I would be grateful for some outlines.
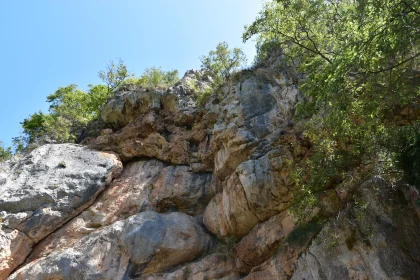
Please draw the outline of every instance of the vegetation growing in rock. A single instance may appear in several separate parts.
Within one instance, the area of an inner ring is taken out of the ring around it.
[[[202,56],[200,59],[202,64],[202,68],[206,70],[213,80],[213,87],[215,88],[220,86],[224,83],[227,82],[233,72],[246,63],[246,58],[244,53],[239,48],[235,48],[230,50],[226,42],[222,42],[217,45],[215,50],[211,50],[207,56]]]
[[[58,88],[54,93],[47,96],[47,101],[50,105],[48,114],[40,111],[31,115],[21,123],[23,130],[23,136],[15,138],[15,142],[17,151],[22,151],[28,144],[43,140],[61,143],[70,142],[75,142],[86,125],[93,120],[97,119],[103,106],[111,95],[112,96],[117,89],[124,84],[132,84],[149,88],[168,87],[176,83],[179,79],[177,70],[167,71],[162,71],[161,68],[153,67],[146,69],[144,73],[138,78],[128,78],[130,75],[125,64],[120,59],[119,62],[110,61],[107,66],[106,70],[100,71],[99,76],[105,84],[93,85],[88,85],[88,91],[83,91],[74,84],[64,87]]]
[[[303,119],[308,119],[305,134],[313,145],[310,158],[297,172],[311,175],[297,182],[306,199],[300,198],[303,203],[314,199],[314,193],[330,188],[348,177],[351,170],[358,166],[363,166],[365,173],[386,174],[398,172],[398,167],[403,169],[407,178],[412,182],[418,182],[419,174],[417,170],[418,136],[420,84],[420,2],[414,0],[402,1],[373,1],[299,0],[295,1],[279,0],[267,4],[254,23],[246,27],[243,37],[246,41],[254,35],[258,35],[259,47],[258,60],[264,60],[274,48],[281,47],[288,62],[297,65],[298,69],[306,78],[300,86],[300,90],[305,94],[306,98],[298,108],[298,115]],[[396,180],[400,176],[391,176]]]
[[[186,81],[186,85],[190,88],[189,89],[193,94],[194,99],[197,105],[201,107],[204,107],[207,103],[210,98],[216,91],[213,87],[209,86],[200,87],[197,80],[191,80],[193,79]]]
[[[174,85],[179,79],[179,74],[178,70],[164,71],[159,67],[153,67],[149,68],[146,68],[143,74],[138,78],[130,78],[125,81],[126,84],[133,84],[147,88],[166,88]]]
[[[12,156],[12,151],[11,147],[9,147],[5,148],[3,144],[4,143],[0,141],[0,162],[7,160],[9,160]]]
[[[49,109],[49,113],[45,114],[41,111],[32,115],[23,121],[22,126],[24,134],[24,141],[28,144],[43,138],[47,137],[51,140],[58,142],[74,142],[81,129],[90,121],[98,117],[101,108],[110,94],[106,86],[102,85],[89,85],[89,89],[86,93],[76,87],[78,86],[73,84],[65,87],[61,87],[52,94],[47,97],[47,102],[51,104]]]
[[[106,69],[107,70],[101,70],[98,74],[99,76],[102,80],[107,86],[108,93],[114,91],[129,75],[129,71],[128,73],[127,68],[123,61],[121,59],[116,63],[112,60],[108,62]]]

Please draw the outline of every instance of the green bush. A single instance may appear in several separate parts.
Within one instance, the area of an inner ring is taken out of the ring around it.
[[[111,93],[105,85],[89,85],[89,90],[85,92],[77,88],[77,86],[73,84],[68,86],[59,88],[52,94],[47,97],[47,102],[51,104],[49,108],[49,113],[47,114],[40,112],[33,114],[22,122],[23,133],[26,135],[22,138],[26,144],[32,143],[37,140],[43,137],[47,137],[51,140],[61,143],[68,142],[74,142],[77,138],[78,134],[83,127],[89,122],[98,117],[102,107]]]
[[[147,88],[151,89],[162,88],[166,88],[174,85],[179,79],[179,74],[178,70],[167,71],[163,71],[160,67],[152,67],[150,68],[146,68],[143,74],[138,78],[133,77],[126,80],[123,84],[133,84]]]
[[[244,53],[239,48],[235,48],[231,50],[228,48],[228,44],[226,42],[222,42],[217,45],[215,50],[211,50],[207,56],[202,56],[200,59],[202,64],[201,67],[206,70],[213,80],[213,88],[219,87],[228,80],[233,72],[238,69],[246,63],[246,58]]]
[[[9,147],[5,148],[3,144],[4,143],[0,141],[0,162],[8,160],[12,158],[12,151],[11,147]]]
[[[107,70],[101,70],[98,74],[99,76],[102,80],[107,86],[108,93],[109,92],[113,92],[118,86],[122,84],[125,79],[130,76],[129,72],[127,71],[127,67],[121,59],[118,59],[120,60],[116,63],[112,60],[108,62],[106,69]]]
[[[213,94],[214,91],[212,87],[208,86],[204,88],[199,88],[201,87],[197,85],[197,81],[192,79],[186,82],[186,84],[191,92],[192,92],[194,100],[198,106],[203,107],[205,106],[210,98]]]
[[[420,189],[420,124],[418,121],[415,125],[411,126],[402,127],[398,132],[398,136],[394,146],[394,153],[397,165],[404,173],[404,177],[407,179],[408,183],[413,185]]]

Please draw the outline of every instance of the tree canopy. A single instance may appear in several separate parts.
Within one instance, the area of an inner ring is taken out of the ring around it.
[[[130,83],[147,88],[164,88],[169,87],[175,84],[179,79],[179,74],[178,70],[165,71],[160,68],[162,67],[151,67],[145,69],[144,73],[138,78],[131,78],[126,80],[126,83]]]
[[[88,123],[98,118],[101,110],[109,97],[125,83],[133,83],[137,85],[150,88],[165,87],[169,87],[178,81],[178,70],[164,71],[160,68],[155,67],[147,68],[140,78],[126,78],[130,75],[125,65],[121,60],[117,63],[110,61],[106,69],[99,72],[99,76],[105,84],[93,85],[88,85],[88,90],[84,91],[80,89],[74,84],[59,88],[53,93],[47,96],[47,102],[50,104],[48,113],[39,112],[31,115],[22,122],[23,136],[14,138],[15,147],[18,151],[22,151],[24,146],[37,141],[43,138],[59,143],[68,142],[75,142]]]
[[[9,147],[5,148],[3,144],[4,143],[0,141],[0,162],[7,160],[9,160],[12,156],[12,151],[11,147]]]
[[[311,159],[301,172],[310,172],[309,179],[298,182],[307,193],[323,190],[338,176],[343,180],[351,169],[357,166],[368,166],[370,171],[383,174],[390,168],[399,167],[409,175],[414,165],[403,165],[404,153],[412,154],[412,146],[418,144],[419,134],[418,125],[420,102],[420,2],[415,0],[278,0],[267,4],[253,23],[247,26],[243,35],[244,40],[248,40],[254,35],[258,35],[259,59],[269,56],[272,47],[280,47],[289,63],[295,65],[300,73],[305,77],[299,88],[306,97],[298,109],[298,117],[303,118],[312,117],[306,127],[306,135],[313,145]]]
[[[229,49],[227,42],[222,42],[217,45],[215,50],[211,50],[207,56],[202,56],[200,59],[202,64],[201,67],[205,69],[209,73],[213,80],[214,85],[219,86],[226,82],[234,70],[236,70],[246,62],[246,57],[240,48]]]

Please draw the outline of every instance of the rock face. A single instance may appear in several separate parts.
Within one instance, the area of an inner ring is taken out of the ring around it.
[[[395,190],[384,181],[379,178],[375,178],[364,184],[357,195],[357,204],[353,204],[344,209],[338,220],[326,224],[306,253],[302,254],[297,263],[296,270],[291,279],[410,279],[416,279],[420,274],[420,253],[418,249],[420,245],[418,234],[420,227],[417,216],[412,209],[407,208],[407,202],[402,193]]]
[[[320,194],[320,206],[307,221],[299,221],[288,212],[296,189],[291,176],[294,166],[311,155],[310,146],[302,136],[302,126],[294,120],[295,107],[301,101],[297,85],[300,78],[291,67],[281,66],[281,55],[262,68],[243,72],[210,99],[205,107],[197,107],[190,85],[191,81],[204,88],[210,80],[198,71],[188,71],[183,79],[172,88],[149,90],[126,84],[104,107],[99,122],[104,129],[97,138],[84,138],[83,145],[44,145],[19,160],[0,164],[0,279],[122,279],[126,280],[207,279],[416,279],[420,273],[420,231],[418,199],[419,193],[413,186],[390,186],[382,179],[377,177],[349,187],[343,183]]]
[[[138,157],[152,157],[172,164],[189,166],[195,171],[211,171],[213,167],[213,159],[209,144],[210,138],[210,131],[218,116],[213,112],[209,112],[203,109],[196,108],[195,104],[183,83],[199,74],[199,72],[190,71],[175,87],[164,90],[158,90],[122,88],[115,98],[105,105],[101,116],[103,120],[110,123],[114,126],[122,127],[122,129],[114,133],[106,133],[94,139],[84,140],[93,148],[105,150],[111,150],[117,152],[124,161]]]
[[[47,256],[33,261],[16,272],[8,279],[87,279],[121,279],[125,276],[132,277],[158,272],[170,267],[193,259],[201,255],[207,249],[210,239],[192,217],[179,213],[173,213],[165,216],[154,212],[142,212],[125,220],[117,222],[85,237],[76,242],[69,248],[59,250]]]
[[[81,146],[65,144],[63,145],[45,145],[35,150],[17,162],[12,163],[6,168],[7,174],[2,172],[0,188],[0,212],[2,224],[0,233],[2,250],[0,254],[0,278],[5,278],[15,267],[21,263],[30,252],[33,245],[44,238],[87,207],[113,178],[117,177],[122,170],[122,165],[116,155],[94,151]]]

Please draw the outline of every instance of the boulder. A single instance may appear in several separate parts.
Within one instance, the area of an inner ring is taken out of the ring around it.
[[[216,193],[216,184],[211,173],[193,173],[189,171],[189,167],[185,166],[169,166],[162,170],[159,178],[154,185],[150,196],[150,200],[155,208],[160,212],[177,211],[193,215],[197,215],[203,212],[209,201]]]
[[[81,238],[70,247],[55,251],[49,255],[35,260],[13,273],[9,278],[10,280],[19,279],[76,279],[80,280],[85,279],[122,279],[126,277],[133,278],[159,272],[195,259],[203,254],[209,246],[210,238],[191,216],[180,213],[174,213],[163,215],[151,211],[137,214],[125,220],[119,221],[98,231]]]
[[[92,205],[58,230],[40,242],[33,250],[27,261],[29,262],[40,257],[44,257],[59,249],[70,248],[78,240],[113,223],[139,213],[152,210],[161,212],[178,211],[190,214],[200,214],[216,191],[211,174],[201,174],[189,173],[187,166],[171,166],[165,167],[164,163],[157,160],[139,160],[128,163],[120,177],[113,181]]]
[[[97,199],[93,204],[58,230],[40,242],[33,250],[27,261],[29,262],[41,257],[45,257],[57,250],[67,248],[71,248],[76,241],[96,231],[100,231],[103,227],[108,226],[115,222],[125,219],[140,212],[146,211],[154,209],[149,200],[149,196],[154,184],[164,167],[163,163],[157,160],[140,160],[127,164],[120,177],[113,181],[108,187]]]
[[[240,275],[235,266],[234,260],[220,253],[214,253],[207,256],[199,261],[188,264],[179,269],[169,273],[163,273],[153,274],[148,276],[136,278],[135,280],[199,280],[203,279],[226,280],[235,280],[240,279]]]
[[[249,273],[250,269],[261,264],[270,258],[278,249],[280,244],[293,229],[294,225],[293,219],[285,213],[276,215],[266,221],[255,226],[248,235],[243,238],[236,246],[237,258],[237,263],[243,272]]]
[[[91,204],[96,197],[122,170],[122,165],[117,156],[113,154],[94,151],[84,147],[70,144],[55,145],[49,144],[36,149],[26,156],[16,161],[8,163],[7,174],[2,172],[0,184],[0,203],[1,227],[0,232],[2,248],[8,248],[0,253],[1,280],[25,259],[34,244],[46,237]]]

